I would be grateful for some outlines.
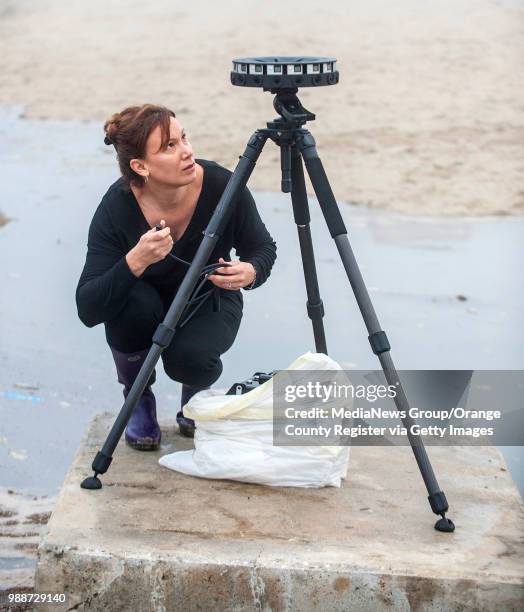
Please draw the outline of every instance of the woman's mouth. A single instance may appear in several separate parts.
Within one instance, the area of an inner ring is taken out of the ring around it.
[[[190,171],[194,169],[195,165],[194,161],[193,163],[189,165],[184,168],[183,167],[183,171]]]

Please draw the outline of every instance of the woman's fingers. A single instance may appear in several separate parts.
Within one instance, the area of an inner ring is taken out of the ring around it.
[[[223,289],[232,290],[237,290],[247,285],[249,280],[247,271],[242,267],[234,266],[225,273],[220,275],[210,275],[208,278],[214,285]]]
[[[207,278],[216,286],[223,289],[231,289],[235,283],[234,280],[228,277],[217,276],[215,275],[211,275]],[[231,282],[231,288],[229,285]]]
[[[148,233],[158,232],[164,228],[166,224],[165,220],[162,219],[159,223],[157,223],[154,227],[149,230],[148,229]]]
[[[154,263],[154,262],[164,258],[171,250],[173,246],[173,240],[170,234],[170,227],[164,227],[160,230],[154,228],[146,233],[141,240],[144,244],[145,251],[151,253],[152,259],[150,263]],[[162,225],[165,225],[165,221],[162,220]]]
[[[166,227],[161,230],[153,232],[151,235],[154,240],[160,240],[170,235],[170,228]]]
[[[223,267],[218,268],[214,271],[224,275],[234,274],[234,271],[230,271],[233,266],[234,268],[235,262],[232,261],[230,262],[225,261],[222,257],[220,257],[218,263],[222,263],[227,264]]]

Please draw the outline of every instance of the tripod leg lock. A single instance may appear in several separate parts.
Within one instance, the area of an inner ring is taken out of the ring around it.
[[[108,469],[112,461],[112,457],[104,454],[103,452],[99,451],[95,457],[94,462],[93,460],[92,467],[93,471],[97,474],[104,474]]]
[[[162,323],[160,323],[155,332],[153,338],[153,343],[154,343],[163,348],[166,348],[170,344],[173,337],[175,331]]]
[[[372,348],[373,352],[377,355],[384,352],[390,351],[391,347],[388,340],[387,336],[385,332],[381,330],[372,334],[368,337]]]
[[[314,138],[310,132],[306,131],[297,139],[297,145],[305,160],[313,158],[318,158],[318,154],[315,147],[316,143]]]
[[[321,320],[324,316],[324,309],[322,300],[317,304],[311,304],[307,301],[307,309],[308,315],[311,320]]]
[[[449,508],[446,497],[443,491],[438,491],[428,496],[428,499],[431,506],[432,511],[436,514],[441,514],[447,512]]]

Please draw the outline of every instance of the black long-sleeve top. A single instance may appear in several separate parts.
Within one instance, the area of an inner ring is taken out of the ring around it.
[[[187,270],[187,266],[169,257],[150,265],[139,278],[130,271],[125,256],[138,242],[141,236],[151,228],[146,220],[132,191],[126,187],[123,179],[119,179],[108,189],[94,215],[89,229],[87,258],[76,291],[76,299],[79,317],[84,324],[91,327],[114,318],[124,306],[131,290],[140,278],[155,287],[162,296],[173,297],[181,283]],[[233,204],[234,209],[207,263],[217,263],[220,257],[230,262],[230,252],[233,247],[239,259],[253,264],[256,270],[255,288],[264,283],[269,276],[276,257],[276,245],[261,219],[250,191],[246,188]],[[192,260],[202,240],[202,233],[207,226],[229,179],[231,172],[212,161],[196,160],[204,169],[202,189],[192,217],[186,230],[173,247],[172,254],[187,261]],[[207,280],[202,290],[215,287]]]

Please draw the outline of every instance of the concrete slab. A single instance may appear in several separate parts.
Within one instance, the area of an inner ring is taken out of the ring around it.
[[[454,534],[440,534],[433,529],[434,518],[429,510],[425,490],[410,448],[355,447],[352,451],[348,478],[341,489],[327,488],[318,490],[265,487],[234,482],[196,479],[160,467],[157,462],[160,455],[190,447],[190,442],[175,435],[173,423],[164,423],[164,445],[158,453],[139,453],[120,443],[100,491],[86,491],[79,488],[115,417],[106,414],[95,417],[68,473],[38,552],[36,591],[67,592],[69,608],[96,610],[444,610],[518,610],[523,605],[523,505],[499,451],[492,447],[433,447],[428,450],[440,483],[448,497],[457,529]]]

